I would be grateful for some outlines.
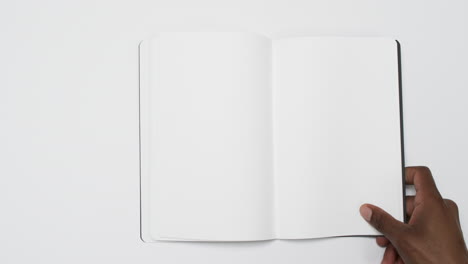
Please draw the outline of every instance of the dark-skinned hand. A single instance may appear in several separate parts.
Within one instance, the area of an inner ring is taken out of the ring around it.
[[[460,225],[457,205],[451,200],[443,199],[436,186],[430,170],[426,167],[408,167],[405,171],[406,184],[415,186],[416,195],[406,197],[406,213],[409,219],[408,223],[403,223],[395,219],[379,207],[369,204],[365,204],[360,207],[360,212],[363,218],[384,235],[376,238],[377,244],[382,247],[386,247],[382,262],[388,264],[400,263],[411,264],[429,264],[433,263],[442,264],[468,264],[468,252],[465,244]]]

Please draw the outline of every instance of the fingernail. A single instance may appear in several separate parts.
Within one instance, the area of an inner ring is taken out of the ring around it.
[[[360,207],[360,213],[363,218],[367,221],[370,221],[372,214],[372,210],[368,207],[365,205],[364,205]]]

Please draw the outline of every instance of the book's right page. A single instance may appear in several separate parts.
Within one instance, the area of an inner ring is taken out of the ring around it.
[[[364,221],[359,214],[359,206],[364,203],[371,203],[381,207],[398,219],[403,220],[402,154],[400,112],[398,45],[395,40],[380,38],[287,38],[273,41],[273,77],[275,204],[276,237],[285,239],[359,235],[375,235],[379,233]]]

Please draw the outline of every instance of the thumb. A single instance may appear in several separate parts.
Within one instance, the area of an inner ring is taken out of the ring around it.
[[[380,232],[391,241],[401,233],[399,232],[404,232],[405,228],[405,224],[399,221],[394,218],[389,214],[380,208],[376,206],[368,204],[363,204],[360,208],[360,213],[363,218],[371,225]]]

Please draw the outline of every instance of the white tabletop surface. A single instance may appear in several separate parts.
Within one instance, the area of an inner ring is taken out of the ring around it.
[[[431,168],[442,194],[459,202],[463,228],[468,234],[468,173],[465,167],[468,162],[468,29],[468,1],[344,1],[317,0],[259,1],[255,0],[205,1],[174,0],[170,1],[122,1],[98,0],[64,1],[2,0],[0,7],[0,263],[313,263],[379,263],[383,250],[377,247],[372,238],[341,238],[295,241],[283,241],[244,243],[169,243],[144,244],[139,239],[138,83],[138,42],[161,30],[228,30],[261,32],[270,36],[291,35],[384,36],[398,39],[402,46],[402,56],[405,134],[407,165],[426,165]]]

